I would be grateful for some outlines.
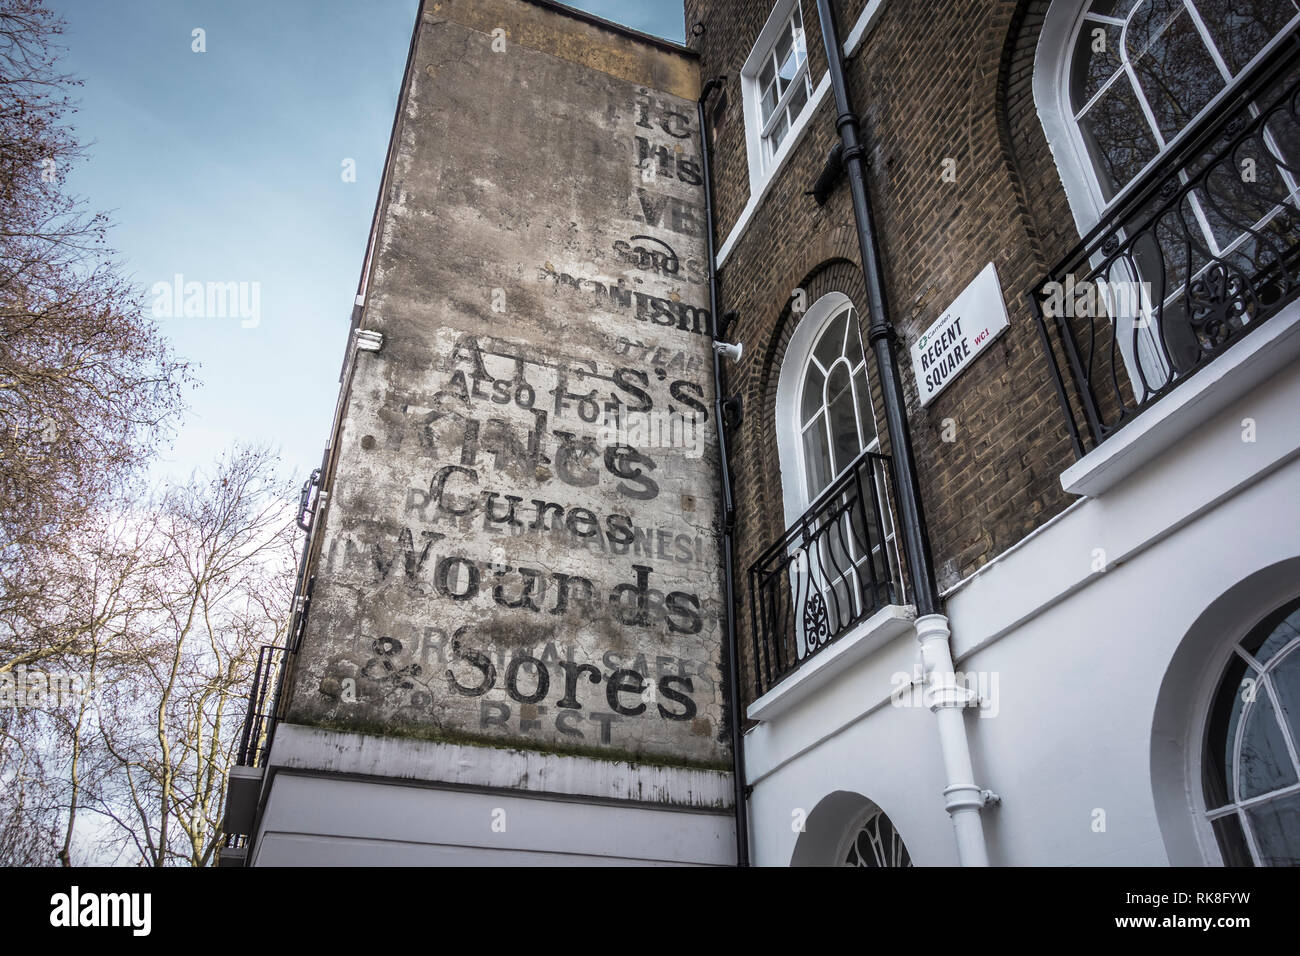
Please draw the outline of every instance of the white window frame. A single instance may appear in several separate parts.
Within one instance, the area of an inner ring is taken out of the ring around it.
[[[893,831],[897,845],[889,847],[891,854],[900,850],[906,857],[905,867],[913,867],[913,863],[905,842],[894,823],[882,809],[872,804],[856,816],[851,826],[846,830],[837,847],[834,865],[838,867],[847,867],[850,849],[853,848],[860,834],[874,824],[878,836],[879,821],[884,819]],[[893,866],[893,862],[881,865]]]
[[[759,73],[771,60],[776,43],[789,27],[789,23],[797,7],[805,32],[805,48],[807,48],[807,21],[800,0],[777,0],[740,72],[740,78],[746,134],[751,196],[758,195],[783,164],[785,158],[800,138],[822,96],[821,84],[813,82],[807,55],[787,92],[782,96],[768,121],[762,119]],[[768,137],[798,85],[803,82],[807,91],[807,98],[800,112],[790,120],[790,125],[781,142],[774,150],[769,147]]]
[[[775,420],[779,462],[781,473],[785,526],[790,527],[801,517],[813,500],[808,495],[800,418],[800,407],[807,366],[812,350],[827,325],[845,309],[853,306],[852,300],[841,292],[830,292],[818,299],[808,310],[798,324],[786,348],[780,367],[775,405]],[[873,447],[879,448],[878,436]]]
[[[846,311],[850,312],[847,333],[857,332],[860,347],[863,343],[860,330],[857,326],[857,311],[847,300],[838,308],[833,309],[820,321],[807,349],[803,353],[798,375],[797,402],[787,409],[787,424],[793,426],[799,462],[799,496],[804,510],[844,473],[844,469],[829,475],[825,488],[814,491],[809,487],[807,454],[804,437],[812,427],[830,429],[830,407],[826,404],[825,391],[829,384],[834,367],[844,361],[843,352],[831,363],[831,368],[823,368],[813,353],[828,327]],[[814,361],[824,376],[822,405],[812,420],[825,419],[818,425],[802,422],[802,397],[808,381],[808,373]],[[879,452],[881,446],[870,388],[870,378],[867,372],[868,390],[866,395],[867,411],[871,418],[870,424],[873,437],[866,445],[860,448],[858,455],[866,451]],[[854,403],[855,421],[861,431],[861,407]],[[863,346],[862,365],[864,372],[870,356]],[[828,447],[828,459],[834,456]],[[850,379],[856,369],[850,369]],[[856,383],[851,383],[851,387],[856,390]]]
[[[818,299],[800,320],[786,348],[779,371],[775,409],[776,436],[782,484],[782,498],[786,529],[792,526],[823,491],[810,495],[804,457],[801,409],[806,373],[814,349],[826,328],[847,308],[860,316],[852,300],[842,292],[830,292]],[[877,483],[884,523],[884,556],[889,575],[893,578],[899,603],[905,601],[898,552],[897,528],[893,522],[889,485],[885,483]],[[859,326],[856,330],[862,344],[868,385],[867,404],[874,437],[862,451],[880,451],[879,427],[870,390],[871,377],[869,352]],[[842,471],[830,477],[827,488],[841,475]]]
[[[824,73],[815,85],[810,106],[801,116],[797,128],[792,128],[768,171],[763,173],[755,161],[757,154],[751,138],[747,140],[750,163],[750,195],[738,218],[717,251],[717,265],[720,269],[728,260],[740,239],[747,231],[782,166],[808,128],[811,116],[830,93],[829,73]],[[844,57],[852,57],[877,25],[888,0],[868,0],[843,45]],[[744,94],[741,98],[743,115],[748,137],[754,126]],[[745,77],[742,71],[741,78],[742,91],[745,91]]]

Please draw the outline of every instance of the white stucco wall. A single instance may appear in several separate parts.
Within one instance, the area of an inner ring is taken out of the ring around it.
[[[1300,592],[1300,577],[1276,572],[1280,562],[1300,557],[1300,376],[1288,368],[1249,391],[1106,494],[1082,501],[954,590],[947,600],[958,672],[984,674],[981,686],[997,688],[986,716],[966,715],[978,784],[998,792],[1003,805],[983,811],[993,865],[1161,865],[1171,862],[1218,862],[1212,839],[1196,816],[1199,719],[1230,646],[1261,617]],[[859,792],[890,815],[917,865],[954,864],[955,848],[941,793],[944,782],[933,715],[918,707],[890,706],[891,674],[913,671],[916,643],[904,634],[839,676],[831,687],[746,735],[754,860],[764,865],[787,865],[799,836],[791,827],[792,813],[838,791]],[[1157,703],[1172,663],[1191,706],[1152,742]],[[1179,657],[1188,635],[1214,602],[1222,640],[1208,644],[1203,635]],[[1245,419],[1253,421],[1255,441],[1242,441]]]
[[[251,865],[517,865],[620,864],[733,865],[736,857],[731,774],[718,771],[612,761],[539,752],[370,735],[287,724],[279,726],[269,756],[257,831],[248,859]]]
[[[380,781],[281,773],[275,778],[250,861],[253,866],[417,866],[732,865],[736,857],[733,818],[725,814],[656,809],[640,806],[575,802],[498,793],[442,789]]]

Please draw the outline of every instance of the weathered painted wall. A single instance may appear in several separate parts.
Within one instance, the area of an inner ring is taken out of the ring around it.
[[[358,354],[344,417],[310,617],[295,670],[288,719],[294,723],[684,764],[727,765],[716,438],[709,413],[713,393],[694,65],[690,56],[519,0],[427,3],[403,101],[362,326],[384,333],[382,351]]]

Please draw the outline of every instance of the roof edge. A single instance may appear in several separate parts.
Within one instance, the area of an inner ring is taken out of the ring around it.
[[[605,28],[617,33],[651,44],[675,53],[698,59],[700,54],[686,45],[628,27],[624,25],[553,0],[522,0],[528,3],[588,23]]]

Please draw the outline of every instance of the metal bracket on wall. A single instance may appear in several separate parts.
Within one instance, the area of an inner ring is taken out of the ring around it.
[[[716,340],[726,340],[728,331],[734,322],[738,320],[739,316],[738,310],[727,310],[723,315],[722,315],[716,331]]]
[[[321,477],[321,469],[316,468],[301,488],[298,515],[296,521],[298,527],[305,532],[310,532],[319,503],[320,495],[318,491]]]
[[[724,399],[721,404],[724,423],[730,429],[736,429],[743,420],[743,400],[741,395],[733,395]]]

